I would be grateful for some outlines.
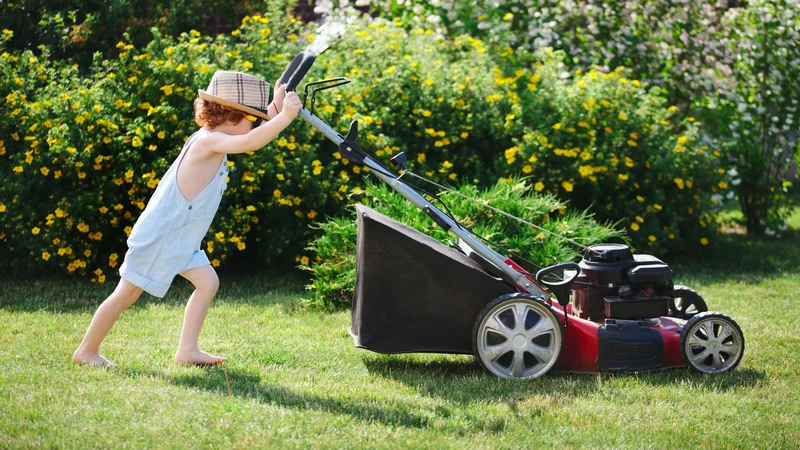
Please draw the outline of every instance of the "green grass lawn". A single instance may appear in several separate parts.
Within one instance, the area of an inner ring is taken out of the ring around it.
[[[202,447],[349,448],[382,447],[446,448],[578,447],[649,448],[800,448],[800,270],[800,234],[795,230],[779,241],[765,241],[731,235],[699,257],[670,260],[678,283],[688,284],[703,294],[711,309],[727,313],[738,321],[748,341],[743,361],[734,372],[720,376],[701,376],[682,370],[624,376],[553,374],[528,382],[506,381],[482,374],[469,356],[424,355],[384,356],[355,348],[348,334],[349,311],[331,314],[306,311],[295,306],[304,293],[302,280],[296,277],[223,275],[221,291],[210,312],[200,342],[205,349],[230,358],[223,368],[180,367],[172,363],[190,285],[180,280],[163,300],[146,296],[122,315],[103,347],[104,354],[119,365],[109,370],[74,365],[70,358],[97,307],[112,287],[58,281],[0,282],[0,448],[57,447],[79,448]],[[797,214],[792,227],[800,228]]]

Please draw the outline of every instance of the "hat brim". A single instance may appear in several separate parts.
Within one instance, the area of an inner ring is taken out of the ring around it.
[[[210,94],[206,91],[200,89],[198,91],[199,97],[205,100],[217,103],[223,106],[255,116],[266,120],[270,119],[266,111],[264,111],[236,103]]]

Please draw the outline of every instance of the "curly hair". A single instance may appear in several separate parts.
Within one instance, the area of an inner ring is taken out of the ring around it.
[[[228,109],[224,109],[217,103],[205,100],[198,97],[194,103],[195,122],[201,127],[207,125],[212,129],[227,122],[238,124],[241,120],[245,119],[244,113],[234,110]]]

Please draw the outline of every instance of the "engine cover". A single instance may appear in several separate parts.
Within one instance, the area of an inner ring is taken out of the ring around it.
[[[625,244],[601,244],[589,247],[579,265],[581,270],[573,285],[572,298],[573,313],[584,319],[599,321],[607,318],[628,319],[640,319],[656,317],[668,314],[668,302],[672,295],[672,271],[665,263],[651,255],[633,255]]]

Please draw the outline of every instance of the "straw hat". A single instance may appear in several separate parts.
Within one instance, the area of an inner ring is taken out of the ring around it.
[[[270,85],[257,77],[240,72],[226,71],[216,71],[211,80],[207,90],[198,90],[200,98],[252,115],[269,120],[268,113]]]

